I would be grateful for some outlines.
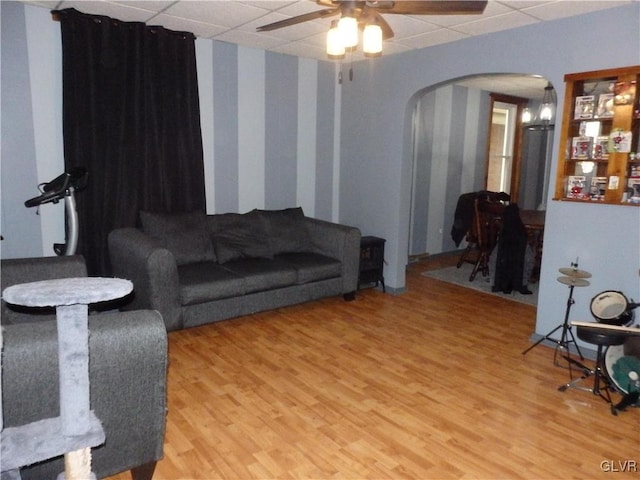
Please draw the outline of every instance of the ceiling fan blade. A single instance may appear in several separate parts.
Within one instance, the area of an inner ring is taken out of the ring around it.
[[[359,23],[363,29],[366,24],[374,24],[380,26],[382,32],[383,40],[391,39],[394,35],[393,30],[383,17],[383,16],[378,13],[375,8],[365,6],[363,9],[361,14],[358,19]]]
[[[295,25],[300,23],[330,16],[340,13],[340,8],[331,8],[308,13],[258,27],[257,31],[261,32],[274,30]]]
[[[430,1],[426,0],[424,1],[406,1],[382,2],[376,7],[380,13],[414,15],[444,15],[467,14],[482,14],[487,4],[487,0],[436,0]]]

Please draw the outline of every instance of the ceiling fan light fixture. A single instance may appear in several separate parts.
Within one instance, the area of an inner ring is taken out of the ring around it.
[[[379,57],[382,53],[382,40],[383,38],[381,26],[374,24],[367,24],[363,31],[363,52],[366,57]]]
[[[337,21],[333,21],[329,30],[327,34],[327,39],[326,50],[327,56],[331,59],[341,59],[345,58],[345,48],[342,39],[342,37],[339,31]]]
[[[351,51],[355,49],[358,43],[358,23],[356,17],[346,16],[343,15],[338,22],[338,30],[342,38],[342,42],[344,47],[347,51]]]

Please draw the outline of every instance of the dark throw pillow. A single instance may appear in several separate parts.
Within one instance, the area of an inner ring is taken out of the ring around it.
[[[266,233],[260,220],[254,213],[250,212],[245,214],[230,213],[213,215],[208,223],[218,263],[222,264],[234,260],[244,258],[274,258],[266,237]]]
[[[207,261],[216,261],[215,251],[205,226],[205,214],[201,212],[177,213],[155,213],[140,211],[140,217],[143,231],[158,241],[161,245],[173,254],[178,265],[183,265]]]
[[[282,253],[307,252],[311,250],[311,238],[306,226],[304,213],[301,207],[278,210],[254,210],[253,212],[260,216],[269,239],[272,251],[274,255]]]

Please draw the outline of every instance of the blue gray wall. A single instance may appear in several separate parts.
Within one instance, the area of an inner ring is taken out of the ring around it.
[[[640,3],[607,11],[538,24],[354,64],[354,81],[336,87],[334,64],[281,57],[272,53],[198,40],[198,65],[201,89],[208,210],[214,212],[290,206],[293,197],[309,214],[361,227],[363,232],[387,238],[385,282],[392,289],[404,289],[408,254],[413,154],[413,115],[424,90],[456,78],[483,73],[541,74],[556,86],[562,112],[563,74],[640,64]],[[1,1],[2,33],[2,235],[2,257],[50,254],[50,243],[61,240],[62,214],[58,206],[43,206],[39,217],[22,205],[25,199],[35,193],[35,183],[51,179],[62,170],[60,55],[59,25],[52,21],[46,9]],[[549,197],[536,331],[543,334],[563,320],[567,290],[556,281],[557,269],[579,258],[581,267],[594,273],[591,286],[576,291],[573,318],[590,319],[589,300],[602,290],[615,289],[640,299],[640,212],[638,208],[554,202]],[[269,123],[276,118],[296,127],[295,142],[291,131]],[[276,85],[280,81],[297,88],[295,94]],[[506,312],[503,321],[519,321]],[[557,152],[559,128],[553,137]],[[554,157],[551,177],[558,164]],[[295,121],[284,115],[297,114]],[[456,176],[447,181],[463,182]]]
[[[563,109],[564,74],[640,64],[640,3],[636,3],[606,11],[538,24],[377,59],[355,64],[354,82],[342,89],[342,130],[350,134],[341,136],[341,178],[350,180],[341,182],[341,219],[387,239],[385,280],[390,287],[398,289],[405,287],[405,270],[408,257],[413,150],[412,125],[414,110],[423,90],[455,78],[486,73],[509,73],[538,74],[550,80],[557,90],[559,100],[558,111]],[[620,290],[634,298],[640,298],[640,209],[625,206],[581,204],[553,201],[548,197],[542,269],[536,331],[544,334],[563,321],[568,288],[556,281],[558,267],[567,267],[579,257],[580,267],[594,273],[590,286],[577,290],[571,318],[588,320],[590,299],[599,292],[610,289]],[[558,152],[559,128],[554,133],[554,152]],[[520,321],[505,312],[504,318],[496,321]],[[557,169],[557,153],[552,162],[552,179]],[[598,29],[584,27],[598,24]]]

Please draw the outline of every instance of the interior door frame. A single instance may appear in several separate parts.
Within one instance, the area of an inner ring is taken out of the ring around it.
[[[520,180],[520,175],[522,155],[522,145],[523,131],[522,114],[529,101],[528,99],[519,97],[490,92],[490,105],[488,123],[485,162],[485,173],[484,184],[486,189],[488,179],[490,159],[490,147],[492,120],[494,105],[497,102],[512,104],[517,106],[516,115],[516,121],[512,156],[513,160],[512,163],[510,187],[510,192],[511,202],[517,203]]]

